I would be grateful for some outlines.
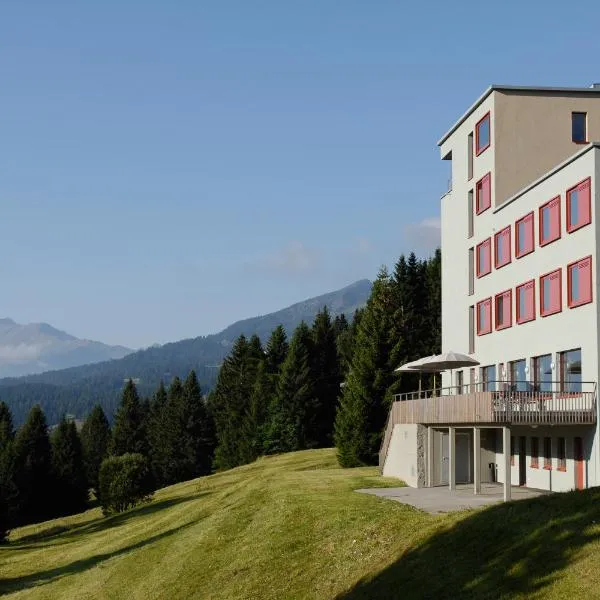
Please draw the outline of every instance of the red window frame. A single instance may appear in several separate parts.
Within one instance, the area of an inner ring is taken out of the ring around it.
[[[509,289],[496,295],[494,299],[494,317],[495,329],[496,331],[501,330],[512,327],[512,289]],[[509,314],[509,318],[507,323],[499,324],[498,315],[498,300],[502,297],[504,298],[504,302],[508,302],[510,307]]]
[[[535,469],[539,468],[539,437],[531,437],[530,446],[530,452],[531,456],[530,467]]]
[[[535,279],[533,279],[516,286],[515,291],[515,307],[516,323],[521,324],[529,322],[535,320],[536,316],[536,312]],[[532,314],[529,318],[524,318],[520,313],[519,290],[531,284],[532,304]]]
[[[517,259],[527,255],[533,252],[535,248],[535,222],[534,213],[532,210],[531,212],[519,219],[515,223],[515,256]],[[531,244],[531,248],[527,249],[520,253],[519,250],[519,244],[520,240],[519,233],[519,224],[527,219],[530,219],[530,224]]]
[[[544,274],[539,277],[539,292],[540,296],[539,300],[540,312],[540,316],[544,317],[548,316],[562,312],[562,270],[561,268],[555,269],[550,272]],[[543,283],[544,279],[553,275],[558,273],[559,301],[559,305],[557,309],[550,311],[544,309],[543,294],[544,294]]]
[[[552,470],[552,438],[547,436],[543,438],[544,440],[543,445],[544,443],[544,470]]]
[[[487,172],[482,178],[478,180],[475,186],[475,196],[476,214],[480,215],[491,207],[491,172]],[[483,190],[483,185],[487,179],[489,190],[489,195],[488,202],[486,206],[482,208],[480,204],[480,196],[479,189]]]
[[[511,252],[511,226],[509,225],[494,235],[494,263],[496,270],[511,263],[512,259]],[[508,238],[508,242],[505,246],[506,248],[507,256],[504,261],[505,262],[500,263],[498,257],[498,238],[501,236],[506,236],[506,234]]]
[[[592,255],[588,256],[568,264],[567,267],[567,303],[569,308],[573,308],[593,302],[592,270]],[[575,301],[572,301],[571,297],[572,293],[572,268],[587,260],[590,260],[589,271],[589,297]]]
[[[476,304],[476,312],[475,316],[476,320],[476,330],[478,336],[486,335],[492,332],[492,299],[490,296],[489,298],[482,300]],[[488,314],[487,325],[485,329],[480,329],[480,321],[479,317],[480,311],[480,306],[485,304],[487,305]]]
[[[491,146],[491,111],[489,111],[475,124],[475,155],[478,156]],[[479,131],[481,124],[487,119],[488,121],[488,142],[486,146],[480,147],[479,135]]]
[[[539,246],[545,246],[561,238],[561,199],[560,195],[553,198],[539,207],[538,219],[539,231]],[[543,236],[543,210],[549,205],[558,200],[558,207],[556,211],[558,222],[557,233],[555,237],[550,237],[544,241]]]
[[[591,177],[588,177],[574,186],[568,189],[566,193],[566,228],[568,233],[571,233],[591,223]],[[579,222],[576,226],[570,226],[571,218],[571,204],[569,200],[572,192],[583,186],[587,186],[588,193],[587,194],[587,204],[586,208],[587,212],[587,220]]]
[[[476,246],[476,254],[475,258],[476,264],[476,277],[479,278],[483,277],[491,273],[491,238],[487,238]],[[487,270],[483,270],[480,259],[480,248],[483,246],[487,246],[488,266]]]

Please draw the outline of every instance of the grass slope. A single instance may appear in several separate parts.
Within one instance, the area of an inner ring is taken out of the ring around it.
[[[336,467],[334,450],[315,450],[262,459],[248,466],[158,491],[153,502],[112,518],[102,518],[98,508],[77,516],[15,530],[8,546],[0,547],[0,592],[11,598],[127,599],[236,598],[337,598],[354,600],[365,598],[533,598],[597,597],[600,581],[597,565],[600,557],[600,494],[597,490],[538,498],[476,511],[433,516],[394,502],[352,492],[359,487],[398,485],[398,481],[380,478],[374,468],[343,470]]]

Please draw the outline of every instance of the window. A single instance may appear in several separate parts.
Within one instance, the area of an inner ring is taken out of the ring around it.
[[[539,464],[539,439],[536,437],[531,437],[531,458],[530,467],[538,469]]]
[[[511,466],[515,466],[515,447],[514,436],[511,436],[510,441],[510,446]]]
[[[576,143],[587,143],[587,113],[583,112],[572,112],[572,141]]]
[[[499,268],[511,262],[511,227],[509,226],[494,235],[494,241],[495,263],[495,268]]]
[[[572,308],[592,302],[592,271],[591,264],[592,258],[589,256],[567,266],[567,278],[568,306]]]
[[[474,307],[473,305],[469,307],[469,353],[474,353],[475,349],[475,336],[474,313]]]
[[[552,470],[552,446],[550,437],[544,437],[544,469],[548,470]]]
[[[474,259],[474,248],[469,248],[468,254],[469,258],[469,267],[468,265],[469,272],[468,274],[469,278],[468,286],[469,284],[469,295],[474,295],[474,274],[475,270]]]
[[[567,232],[571,233],[591,222],[591,179],[588,178],[568,190],[566,194],[567,212]]]
[[[534,384],[534,390],[537,392],[552,392],[552,358],[551,354],[538,356],[533,358]]]
[[[532,212],[515,222],[515,255],[517,259],[534,251],[534,213]]]
[[[530,281],[522,284],[516,288],[516,321],[519,325],[535,319],[535,280]]]
[[[478,156],[482,153],[489,147],[491,142],[490,127],[490,113],[488,112],[481,120],[477,122],[475,130],[476,144],[476,155]]]
[[[509,375],[511,386],[511,390],[516,391],[528,391],[528,387],[526,369],[526,361],[524,359],[509,362]]]
[[[560,381],[560,388],[562,392],[577,393],[582,391],[582,377],[581,348],[558,353],[559,355]]]
[[[491,272],[491,240],[489,238],[477,245],[476,272],[478,278],[485,276]]]
[[[496,385],[496,366],[494,365],[487,366],[481,367],[481,371],[482,391],[495,391]]]
[[[491,174],[487,173],[484,177],[477,182],[476,187],[476,213],[480,214],[491,207]]]
[[[498,330],[504,329],[512,326],[512,290],[508,290],[495,296],[495,329]]]
[[[539,245],[543,246],[552,242],[560,238],[560,196],[557,196],[539,208]]]
[[[481,336],[490,333],[492,329],[491,320],[491,298],[482,301],[477,304],[477,335]]]
[[[562,294],[561,268],[540,277],[540,312],[541,316],[548,316],[562,311],[561,292]]]
[[[474,234],[474,218],[473,195],[473,190],[469,190],[468,195],[468,238],[472,238]]]
[[[471,180],[473,176],[473,133],[471,132],[468,136],[468,163],[467,167],[468,175],[468,180]]]
[[[557,440],[557,471],[566,471],[566,441],[564,437],[559,437]]]
[[[464,392],[464,377],[463,372],[464,371],[460,370],[456,372],[456,379],[457,393],[459,394],[463,394]]]

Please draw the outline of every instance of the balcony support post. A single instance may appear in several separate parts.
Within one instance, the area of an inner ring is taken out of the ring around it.
[[[506,502],[511,500],[511,456],[510,452],[511,432],[510,427],[504,426],[502,430],[503,436],[503,452],[504,474],[504,501]]]
[[[473,430],[474,452],[473,456],[474,482],[474,494],[477,495],[481,493],[481,471],[480,458],[481,436],[481,429],[478,427],[474,427]]]
[[[428,425],[427,430],[427,435],[426,458],[426,487],[433,487],[433,466],[434,444],[433,442],[434,438],[434,432],[432,427]]]
[[[453,427],[449,427],[449,490],[456,490],[456,443],[455,445],[456,437],[456,429]]]

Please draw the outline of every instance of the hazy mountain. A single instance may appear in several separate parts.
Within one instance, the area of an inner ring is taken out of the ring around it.
[[[141,393],[147,395],[151,394],[161,380],[168,384],[174,376],[185,377],[191,369],[195,369],[205,391],[214,384],[220,363],[228,353],[234,340],[242,333],[248,336],[258,334],[264,342],[276,325],[282,324],[289,333],[303,320],[311,324],[318,310],[327,305],[333,315],[344,313],[350,319],[357,308],[365,304],[370,294],[371,284],[368,280],[362,280],[336,291],[303,301],[276,312],[236,322],[217,334],[193,338],[149,348],[128,354],[119,360],[113,360],[17,378],[0,379],[0,398],[9,404],[17,422],[21,422],[32,405],[40,403],[51,423],[56,422],[65,412],[80,417],[84,417],[95,403],[101,403],[110,417],[114,411],[124,382],[131,377],[135,380]]]
[[[46,323],[32,323],[25,325],[19,324],[9,318],[0,319],[0,377],[12,377],[89,364],[124,357],[133,350],[120,346],[110,346],[99,342],[79,339]]]

